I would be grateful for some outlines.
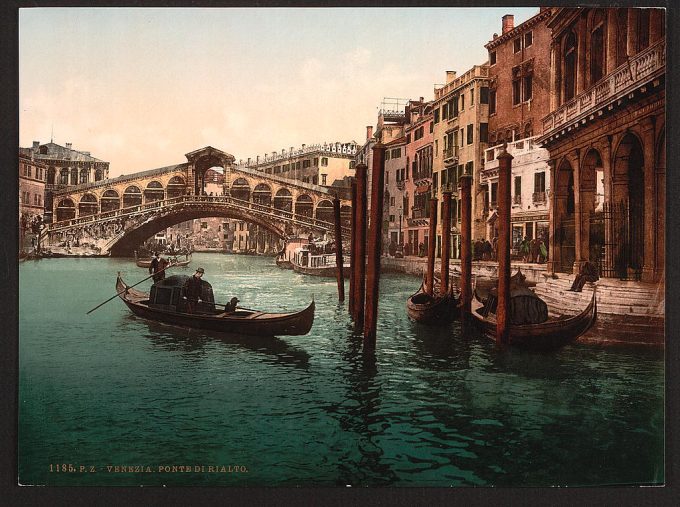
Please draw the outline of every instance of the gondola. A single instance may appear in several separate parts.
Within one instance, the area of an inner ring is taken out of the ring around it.
[[[520,348],[538,351],[551,351],[556,350],[572,342],[588,330],[595,321],[597,316],[596,287],[593,291],[591,300],[581,313],[571,316],[562,316],[555,318],[547,318],[547,306],[538,296],[534,295],[545,307],[545,321],[536,323],[513,323],[513,317],[516,318],[511,307],[509,316],[510,320],[508,339],[508,344]],[[476,292],[471,305],[473,320],[478,324],[484,335],[493,340],[496,340],[496,323],[494,298],[490,297],[484,300]],[[511,305],[513,298],[526,298],[530,297],[526,291],[532,291],[524,286],[511,291]],[[540,306],[535,305],[534,314],[541,314]]]
[[[436,284],[433,291],[435,295],[431,295],[425,292],[424,283],[424,279],[418,291],[409,297],[406,304],[408,317],[412,320],[420,323],[435,324],[446,324],[457,318],[460,314],[459,300],[451,291],[443,296],[439,296]]]
[[[208,282],[203,281],[202,301],[196,305],[192,313],[188,313],[186,301],[181,298],[183,285],[189,277],[185,275],[174,275],[152,285],[150,293],[139,291],[125,284],[119,273],[116,282],[117,294],[134,314],[143,318],[167,324],[206,330],[237,334],[261,336],[304,335],[310,331],[314,320],[315,304],[313,300],[305,310],[292,313],[269,313],[235,306],[234,310],[226,311],[216,307],[211,286]]]
[[[183,261],[178,261],[170,264],[176,267],[187,266],[191,261],[191,252],[186,255],[186,259]],[[147,260],[139,259],[135,256],[137,266],[143,268],[150,268],[152,260]],[[174,257],[176,256],[171,256]]]

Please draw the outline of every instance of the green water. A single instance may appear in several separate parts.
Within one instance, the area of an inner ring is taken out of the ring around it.
[[[664,482],[664,368],[662,352],[643,349],[606,349],[574,344],[553,355],[541,355],[499,348],[478,335],[462,336],[457,322],[443,330],[414,324],[405,317],[404,301],[417,288],[418,279],[399,275],[382,275],[376,362],[363,361],[360,338],[353,335],[346,304],[338,304],[335,280],[307,277],[275,268],[273,259],[196,253],[190,267],[176,270],[189,274],[202,265],[219,302],[237,295],[245,307],[277,311],[301,309],[314,297],[317,307],[314,325],[308,336],[259,339],[212,334],[150,323],[134,316],[116,299],[88,316],[85,312],[113,294],[117,270],[129,284],[145,277],[145,271],[126,259],[55,259],[23,262],[20,268],[19,482],[25,484],[70,485],[273,485],[522,486],[632,484],[658,484]]]

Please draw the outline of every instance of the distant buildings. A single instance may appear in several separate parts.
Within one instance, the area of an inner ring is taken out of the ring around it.
[[[45,180],[47,173],[46,165],[34,157],[31,149],[19,148],[19,235],[20,241],[19,250],[24,252],[28,249],[24,241],[34,237],[33,229],[43,221],[44,213]]]
[[[41,145],[38,141],[34,141],[31,148],[26,149],[36,161],[43,163],[47,168],[45,180],[44,211],[45,219],[48,223],[52,221],[53,197],[53,191],[85,183],[103,180],[109,177],[109,163],[91,156],[90,152],[73,150],[71,142],[63,146],[52,142]]]
[[[317,144],[308,146],[303,144],[300,149],[291,148],[287,151],[283,148],[280,153],[272,152],[261,157],[257,156],[253,161],[250,157],[246,162],[240,161],[239,165],[274,175],[307,183],[323,186],[331,186],[335,180],[341,180],[345,177],[354,175],[354,158],[358,148],[356,142],[344,143]]]

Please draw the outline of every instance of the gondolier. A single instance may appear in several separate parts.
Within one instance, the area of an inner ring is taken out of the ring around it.
[[[204,273],[204,269],[199,266],[193,276],[188,278],[183,287],[183,297],[187,302],[187,309],[188,313],[193,313],[195,307],[201,300],[203,282],[202,277]]]
[[[169,263],[165,258],[163,258],[159,252],[156,252],[154,258],[151,262],[151,264],[149,267],[149,273],[154,275],[153,278],[154,282],[157,282],[165,278],[165,270]]]

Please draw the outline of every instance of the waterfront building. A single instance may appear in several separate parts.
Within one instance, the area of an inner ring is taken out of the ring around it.
[[[46,223],[52,222],[53,196],[54,191],[81,184],[107,179],[109,174],[109,163],[91,156],[90,152],[74,150],[71,143],[66,143],[64,147],[52,142],[40,145],[39,141],[34,141],[31,148],[28,148],[34,159],[48,166],[45,181],[44,214]]]
[[[376,134],[375,135],[373,126],[366,126],[366,139],[363,145],[358,148],[355,157],[355,165],[361,163],[367,165],[367,217],[370,206],[371,197],[370,192],[370,186],[373,163],[373,148],[378,141]]]
[[[272,152],[263,156],[256,156],[255,160],[240,161],[237,167],[246,167],[285,178],[327,187],[332,185],[335,180],[341,180],[345,177],[354,175],[354,159],[358,147],[355,141],[345,143],[338,142],[309,145],[304,144],[298,150],[291,146],[288,151],[284,149],[280,152]]]
[[[548,163],[548,151],[534,141],[542,132],[542,119],[550,110],[550,53],[545,49],[550,46],[551,36],[547,24],[552,12],[550,8],[541,8],[539,13],[518,26],[514,26],[514,16],[509,14],[502,17],[502,35],[494,34],[493,39],[485,45],[489,55],[489,144],[495,147],[486,149],[484,167],[480,174],[480,182],[485,193],[485,207],[483,213],[487,238],[493,238],[498,236],[497,216],[498,156],[504,143],[507,143],[507,151],[513,156],[512,171],[511,245],[516,252],[522,238],[541,238],[548,245],[548,227],[550,170]]]
[[[538,140],[550,153],[550,247],[549,272],[577,272],[588,259],[599,266],[600,276],[649,281],[662,280],[664,272],[665,238],[665,15],[663,9],[615,8],[556,8],[547,23],[551,33],[550,111],[542,121],[542,134]]]
[[[406,144],[406,137],[402,136],[385,144],[385,188],[383,213],[386,225],[384,229],[385,240],[384,247],[393,253],[398,244],[403,246],[403,227],[404,213],[409,209],[405,198]]]
[[[407,122],[405,127],[406,147],[406,167],[401,179],[402,186],[404,187],[403,208],[406,219],[406,255],[418,255],[427,251],[429,228],[429,198],[432,188],[433,138],[433,124],[432,102],[425,103],[422,96],[418,102],[411,101],[407,110]],[[423,248],[418,247],[422,244]]]
[[[31,149],[19,148],[19,223],[20,251],[26,249],[24,241],[32,232],[31,226],[34,221],[38,220],[42,222],[44,213],[45,180],[47,172],[47,166],[41,161],[36,159]]]
[[[482,65],[476,65],[459,77],[452,71],[446,71],[446,85],[435,87],[433,106],[433,143],[432,186],[433,194],[440,201],[437,224],[437,256],[441,256],[441,212],[442,194],[445,189],[452,192],[451,212],[452,216],[452,258],[459,257],[460,245],[459,225],[461,205],[457,189],[459,177],[465,173],[473,176],[472,191],[472,239],[483,238],[485,234],[485,203],[483,187],[480,176],[484,161],[483,153],[488,145],[489,67],[486,63]]]

